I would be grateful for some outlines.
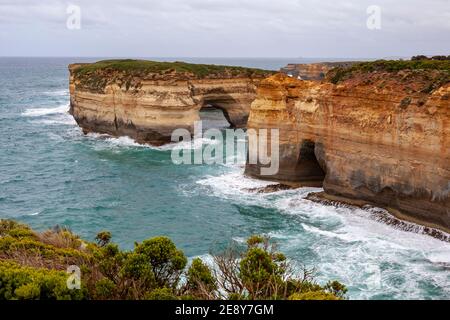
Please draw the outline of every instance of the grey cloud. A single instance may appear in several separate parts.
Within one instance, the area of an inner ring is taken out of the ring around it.
[[[374,57],[400,55],[450,53],[450,6],[448,0],[396,0],[361,0],[357,1],[341,0],[186,0],[130,0],[126,1],[112,0],[74,0],[70,2],[80,6],[82,11],[82,30],[66,30],[66,9],[69,2],[55,0],[32,1],[28,0],[0,0],[0,41],[14,45],[0,48],[0,55],[42,55],[151,56],[293,56]],[[366,8],[371,4],[380,5],[382,12],[382,29],[374,31],[366,28]]]

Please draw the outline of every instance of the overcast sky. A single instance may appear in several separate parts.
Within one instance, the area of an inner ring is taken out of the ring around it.
[[[409,56],[417,54],[450,54],[450,0],[316,0],[122,0],[75,0],[70,2],[54,0],[0,0],[0,56],[94,56],[149,57],[348,57],[368,58],[399,56]],[[81,12],[81,29],[69,30],[66,23],[69,16],[66,11],[69,4],[79,5]],[[368,29],[366,22],[369,16],[366,11],[370,5],[377,5],[381,10],[381,29]]]

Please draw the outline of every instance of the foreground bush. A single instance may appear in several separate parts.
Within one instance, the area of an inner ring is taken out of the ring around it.
[[[0,220],[0,299],[143,299],[162,300],[185,299],[251,299],[332,300],[344,299],[347,289],[337,281],[330,282],[323,286],[315,283],[313,270],[304,269],[298,275],[294,272],[287,258],[282,254],[276,251],[276,247],[265,237],[257,236],[250,237],[245,248],[231,247],[218,255],[213,255],[214,263],[212,268],[199,258],[193,259],[189,266],[186,257],[168,237],[156,237],[136,244],[133,251],[122,251],[117,245],[110,242],[111,234],[105,231],[98,234],[95,243],[85,242],[67,229],[57,227],[43,233],[36,233],[27,226],[13,221]],[[81,271],[81,288],[70,290],[67,286],[68,275],[65,271],[69,265],[77,265]]]
[[[21,266],[13,262],[7,261],[0,261],[0,299],[4,300],[23,299],[41,299],[45,300],[49,299],[62,300],[80,300],[86,298],[86,293],[85,289],[73,290],[68,289],[67,284],[67,274],[64,272],[52,270]]]

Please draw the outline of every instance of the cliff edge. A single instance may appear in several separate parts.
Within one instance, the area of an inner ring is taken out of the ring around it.
[[[246,173],[255,177],[314,186],[322,185],[327,195],[368,202],[388,209],[401,218],[450,231],[450,61],[378,61],[357,64],[346,68],[336,68],[328,72],[326,80],[321,82],[303,81],[281,74],[277,74],[262,81],[257,90],[258,95],[251,107],[248,128],[274,128],[280,130],[280,171],[274,176],[263,177],[259,174],[261,165],[246,164]]]

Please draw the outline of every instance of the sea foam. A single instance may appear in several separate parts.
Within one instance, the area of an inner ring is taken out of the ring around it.
[[[427,281],[428,285],[439,287],[450,296],[450,285],[446,285],[448,273],[431,271],[436,268],[450,268],[450,244],[416,231],[421,228],[413,226],[404,230],[379,220],[375,213],[384,210],[379,208],[362,208],[347,206],[326,205],[308,200],[306,196],[311,192],[321,191],[321,188],[302,188],[291,190],[283,190],[272,193],[251,193],[249,189],[263,187],[274,182],[259,181],[245,176],[238,170],[217,176],[208,176],[197,181],[200,188],[206,188],[216,196],[228,199],[239,205],[269,208],[278,211],[280,215],[292,216],[292,221],[298,221],[299,227],[292,230],[270,231],[267,235],[276,239],[283,251],[294,256],[300,250],[308,250],[315,254],[314,265],[319,270],[318,281],[325,281],[331,278],[340,280],[348,286],[352,297],[363,299],[386,295],[396,298],[407,296],[413,298],[423,298],[423,282]]]
[[[22,114],[23,116],[30,117],[37,117],[49,115],[66,113],[69,111],[69,107],[68,103],[60,106],[52,108],[32,108],[25,110]]]
[[[63,97],[70,95],[69,94],[69,90],[67,89],[60,89],[62,90],[46,91],[42,93],[46,95],[48,96]]]
[[[206,145],[220,143],[213,139],[202,138],[194,139],[190,142],[183,141],[174,143],[170,143],[160,146],[154,146],[149,144],[141,143],[136,142],[133,138],[126,136],[115,137],[107,134],[93,133],[88,133],[87,136],[88,138],[100,141],[105,142],[111,147],[125,147],[146,148],[159,151],[186,150],[196,150],[201,148]]]

